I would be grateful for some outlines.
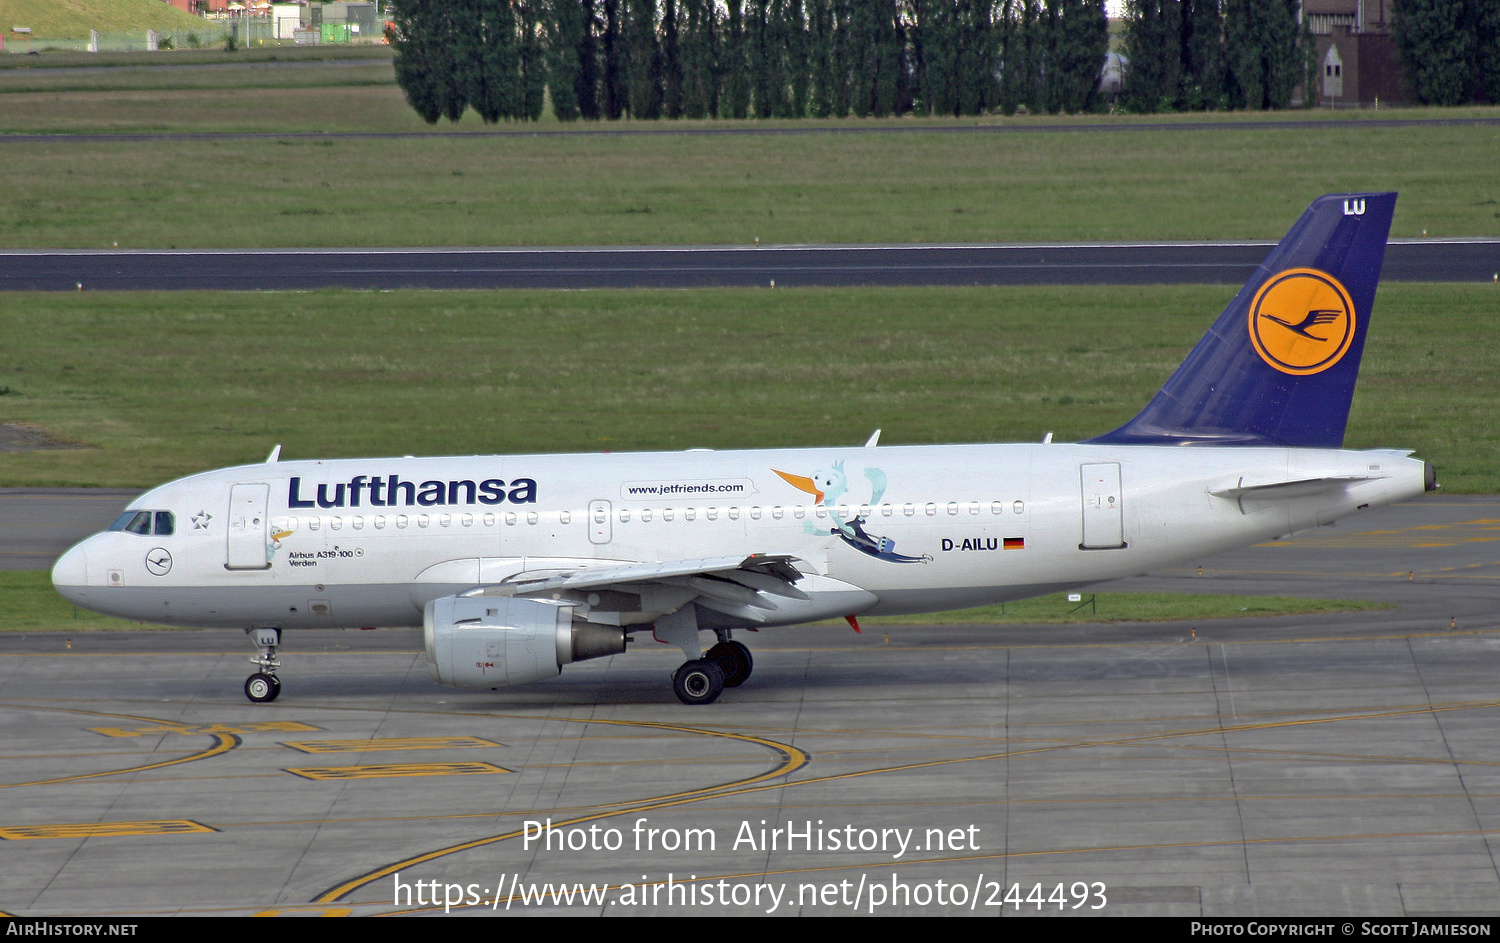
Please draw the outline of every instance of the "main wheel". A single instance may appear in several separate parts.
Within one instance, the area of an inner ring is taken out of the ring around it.
[[[724,678],[724,686],[729,687],[738,687],[748,679],[753,669],[753,660],[750,650],[742,643],[733,640],[719,643],[710,648],[705,657],[719,666]]]
[[[723,672],[715,662],[709,659],[699,659],[686,662],[674,672],[673,679],[674,692],[684,704],[696,705],[713,703],[721,693],[725,685]]]
[[[244,688],[247,698],[253,702],[260,703],[265,703],[273,701],[278,697],[281,689],[281,683],[277,677],[262,673],[257,673],[252,675],[246,680]]]

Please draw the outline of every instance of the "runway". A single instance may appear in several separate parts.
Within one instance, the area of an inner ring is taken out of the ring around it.
[[[1254,592],[1386,600],[1397,608],[1341,615],[1185,623],[1048,627],[804,627],[745,636],[757,658],[754,678],[706,708],[678,705],[666,681],[680,656],[654,647],[569,667],[559,679],[501,692],[455,692],[428,681],[417,632],[298,632],[283,649],[285,693],[274,705],[249,705],[240,692],[252,648],[237,632],[44,633],[0,638],[1,911],[18,915],[269,914],[442,912],[612,914],[910,914],[1449,917],[1500,913],[1500,700],[1493,681],[1500,672],[1500,498],[1434,495],[1289,540],[1114,584],[1108,588]]]
[[[367,289],[656,288],[783,286],[1020,285],[1081,284],[1237,284],[1247,280],[1275,242],[1201,243],[978,245],[594,247],[425,249],[183,250],[13,250],[0,252],[0,290],[300,290],[331,287]],[[1388,248],[1382,276],[1385,281],[1492,281],[1500,271],[1500,239],[1394,240]]]

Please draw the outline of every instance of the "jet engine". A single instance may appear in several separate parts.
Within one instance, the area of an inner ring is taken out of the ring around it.
[[[523,684],[558,675],[563,664],[622,653],[627,640],[623,629],[572,621],[573,605],[565,602],[510,598],[445,596],[427,603],[424,610],[424,640],[433,680],[452,686],[490,688]]]

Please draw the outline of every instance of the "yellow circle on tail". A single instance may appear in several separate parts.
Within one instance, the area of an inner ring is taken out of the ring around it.
[[[1256,351],[1267,364],[1284,373],[1295,375],[1317,374],[1337,364],[1351,346],[1356,330],[1356,312],[1348,292],[1334,276],[1314,269],[1298,268],[1283,271],[1273,276],[1259,289],[1249,309],[1248,332]]]

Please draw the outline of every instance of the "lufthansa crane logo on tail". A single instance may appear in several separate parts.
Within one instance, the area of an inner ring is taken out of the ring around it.
[[[1300,268],[1281,271],[1261,287],[1250,306],[1248,327],[1250,338],[1257,352],[1267,364],[1284,373],[1295,375],[1317,374],[1335,365],[1350,348],[1356,329],[1356,314],[1352,300],[1343,285],[1331,275],[1314,269]]]

